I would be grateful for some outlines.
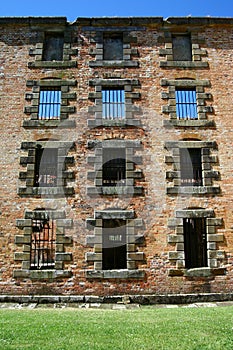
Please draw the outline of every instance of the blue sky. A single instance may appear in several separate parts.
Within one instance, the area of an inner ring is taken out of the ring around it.
[[[166,18],[170,16],[201,16],[224,17],[233,17],[233,0],[66,0],[41,0],[37,1],[33,0],[2,0],[0,7],[0,16],[63,16],[67,17],[68,21],[73,21],[78,17],[91,17],[114,16],[160,16]]]

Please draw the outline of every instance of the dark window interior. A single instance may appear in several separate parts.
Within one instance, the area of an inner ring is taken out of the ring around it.
[[[206,222],[205,218],[183,218],[184,234],[184,238],[185,260],[185,268],[190,268],[207,267],[207,253],[206,230]]]
[[[201,149],[197,148],[196,148],[181,148],[180,151],[180,160],[181,182],[181,186],[203,186],[202,175],[201,151]]]
[[[109,149],[104,149],[103,156],[102,180],[103,186],[117,186],[117,185],[121,186],[125,184],[126,172],[126,161],[125,157],[126,157],[124,148],[112,149],[114,148],[107,148]]]
[[[47,269],[54,268],[55,258],[55,232],[56,230],[54,221],[47,219],[36,219],[38,220],[33,220],[32,227],[31,250],[31,269]]]
[[[192,59],[192,50],[191,39],[190,35],[174,35],[172,39],[173,51],[173,60],[176,61],[191,61]]]
[[[35,175],[34,182],[34,186],[37,187],[52,187],[57,185],[57,162],[58,150],[54,148],[37,148],[36,151]]]
[[[103,270],[120,269],[124,269],[127,267],[126,254],[126,224],[125,220],[119,219],[110,219],[108,220],[103,220],[103,234],[102,257],[102,264]]]
[[[42,56],[43,61],[62,61],[63,59],[63,53],[64,37],[63,33],[46,33],[44,42],[43,47],[43,58]]]
[[[110,33],[112,34],[105,33],[103,39],[103,59],[106,60],[122,60],[123,58],[123,37],[122,33]]]

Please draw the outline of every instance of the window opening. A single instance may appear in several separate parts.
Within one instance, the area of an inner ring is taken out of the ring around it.
[[[114,186],[121,185],[121,186],[125,185],[126,173],[126,160],[125,149],[119,149],[107,148],[109,149],[104,149],[103,158],[103,163],[104,161],[102,172],[102,180],[103,186]]]
[[[39,103],[38,119],[44,120],[55,119],[59,119],[60,117],[61,101],[61,90],[57,88],[51,88],[45,87],[47,88],[41,88],[40,92]]]
[[[181,147],[180,152],[180,158],[181,180],[181,186],[203,186],[202,175],[201,152],[201,149],[189,148],[182,149]]]
[[[102,258],[102,266],[103,270],[120,269],[124,269],[127,267],[126,254],[126,224],[125,220],[119,219],[113,219],[111,220],[103,220],[103,235]]]
[[[64,41],[64,37],[63,33],[46,33],[44,42],[43,47],[43,51],[42,60],[45,61],[62,61],[63,59],[63,51]]]
[[[103,41],[103,59],[106,60],[123,60],[123,37],[122,33],[118,34],[110,33],[112,34],[104,34]]]
[[[206,218],[183,218],[184,235],[184,239],[185,259],[185,267],[190,268],[207,267],[207,250],[206,227]]]
[[[196,90],[194,89],[176,89],[175,95],[176,97],[176,110],[177,118],[180,119],[198,119],[197,106],[196,94]]]
[[[39,219],[33,220],[32,225],[31,253],[31,269],[47,269],[54,268],[55,264],[55,231],[56,229],[54,220],[45,219]]]
[[[113,88],[115,89],[102,89],[102,117],[105,119],[124,119],[125,117],[125,91],[122,89]]]
[[[37,187],[52,187],[57,185],[57,162],[58,150],[54,148],[37,148],[36,151],[35,173],[34,182],[34,186]]]
[[[191,61],[192,59],[192,51],[191,36],[189,35],[175,35],[172,37],[173,55],[173,60],[176,61]]]

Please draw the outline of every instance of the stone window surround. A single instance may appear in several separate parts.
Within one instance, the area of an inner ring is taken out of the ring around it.
[[[68,278],[72,276],[71,270],[64,269],[64,264],[68,262],[72,261],[72,254],[65,251],[65,247],[72,245],[72,238],[65,235],[65,230],[71,228],[73,223],[71,219],[65,219],[65,211],[60,211],[48,209],[45,210],[39,209],[32,211],[25,211],[25,218],[16,220],[16,224],[19,229],[23,230],[23,235],[15,235],[15,244],[18,246],[23,247],[22,252],[15,252],[14,257],[14,261],[21,261],[22,265],[21,269],[15,269],[13,272],[13,278],[43,279],[44,280]],[[56,220],[56,236],[55,269],[35,270],[30,270],[30,252],[31,246],[32,224],[33,219],[43,219],[45,215],[49,216],[52,220]]]
[[[135,150],[143,148],[140,140],[136,140],[109,139],[111,140],[98,141],[100,140],[90,140],[87,145],[88,149],[95,149],[95,156],[88,156],[87,163],[94,165],[94,171],[89,171],[87,175],[87,179],[94,181],[94,187],[87,187],[87,194],[90,195],[131,195],[143,195],[143,186],[134,186],[135,179],[142,179],[142,171],[139,169],[135,169],[135,164],[142,164],[142,160],[141,156],[135,155]],[[111,148],[117,149],[125,149],[126,155],[126,183],[121,186],[102,186],[102,175],[103,157],[104,151]]]
[[[139,62],[132,59],[133,56],[138,56],[138,52],[137,48],[131,47],[133,43],[137,43],[137,37],[132,36],[129,32],[137,30],[141,30],[141,28],[133,27],[134,28],[128,27],[113,27],[93,27],[92,30],[95,34],[92,37],[92,42],[96,43],[96,48],[89,48],[89,54],[95,57],[95,60],[89,61],[89,66],[93,68],[98,67],[112,68],[113,67],[125,68],[128,67],[139,67]],[[103,48],[104,34],[106,33],[111,33],[115,34],[118,33],[122,33],[123,37],[123,60],[103,60]],[[87,29],[91,31],[91,28]]]
[[[93,219],[86,219],[86,225],[89,230],[94,230],[94,235],[87,235],[87,245],[94,248],[94,252],[86,252],[86,261],[94,264],[94,270],[86,270],[86,277],[92,279],[139,279],[144,278],[145,272],[142,270],[138,270],[137,266],[139,262],[143,262],[144,258],[144,253],[137,250],[137,246],[143,245],[145,236],[136,234],[137,229],[143,226],[142,219],[135,218],[135,213],[133,210],[111,209],[107,209],[105,210],[96,210]],[[102,270],[102,238],[103,220],[106,219],[122,219],[126,221],[126,229],[127,261],[127,269],[111,270]]]
[[[74,143],[70,142],[60,141],[53,141],[49,140],[47,141],[23,142],[22,141],[21,148],[29,154],[26,156],[22,156],[20,159],[20,164],[27,167],[27,171],[21,171],[19,174],[19,179],[26,182],[25,186],[19,186],[18,191],[19,196],[33,196],[39,197],[44,196],[48,197],[53,197],[70,196],[74,194],[74,187],[66,187],[66,180],[70,181],[74,180],[74,171],[70,171],[66,170],[66,166],[74,164],[74,157],[66,155],[71,148],[74,148]],[[47,148],[58,148],[57,171],[58,175],[57,182],[57,186],[51,187],[34,187],[36,152],[36,147]]]
[[[181,78],[179,79],[170,80],[164,79],[161,80],[161,86],[167,86],[169,90],[168,92],[162,92],[160,97],[164,100],[168,100],[168,104],[162,107],[162,112],[170,115],[170,120],[164,120],[163,124],[166,126],[192,127],[214,127],[214,120],[207,120],[207,113],[213,113],[213,106],[207,106],[205,102],[207,100],[212,100],[212,93],[205,93],[205,87],[210,87],[210,80],[189,79],[185,78]],[[196,88],[196,97],[197,103],[198,119],[178,119],[176,113],[176,96],[175,94],[176,88]]]
[[[175,250],[168,253],[168,257],[171,263],[175,263],[175,268],[171,268],[169,271],[169,276],[201,277],[209,277],[224,274],[225,272],[225,268],[221,267],[221,261],[225,259],[225,252],[221,250],[218,250],[217,246],[219,242],[223,242],[224,238],[223,234],[217,234],[217,227],[221,227],[223,223],[222,219],[214,217],[214,210],[197,208],[193,209],[176,210],[175,219],[168,219],[168,227],[175,230],[175,234],[168,234],[168,244],[175,246]],[[185,267],[184,237],[183,222],[183,218],[200,218],[206,218],[207,249],[208,267],[204,267],[187,269]]]
[[[212,164],[216,164],[218,161],[217,155],[212,155],[210,150],[216,150],[217,146],[216,142],[208,141],[198,141],[189,140],[185,141],[171,141],[165,142],[165,148],[170,151],[172,151],[172,156],[165,156],[165,163],[169,164],[173,164],[173,169],[166,172],[166,179],[173,182],[173,186],[167,186],[167,194],[174,195],[184,195],[182,194],[191,195],[197,195],[216,194],[220,194],[220,187],[217,185],[213,185],[213,179],[218,180],[220,175],[218,171],[212,170]],[[202,148],[202,170],[203,186],[180,186],[180,155],[179,148]]]
[[[48,29],[48,30],[43,29],[39,30],[37,29],[37,42],[34,47],[29,49],[29,55],[36,59],[32,62],[28,62],[28,68],[50,68],[60,69],[73,68],[77,66],[77,60],[72,60],[72,56],[77,56],[78,51],[72,47],[72,43],[71,32],[67,30],[58,28]],[[63,61],[43,61],[42,57],[43,53],[43,45],[46,33],[53,34],[60,33],[64,33],[63,57]]]
[[[24,113],[30,115],[31,117],[29,120],[27,119],[23,121],[23,127],[27,128],[28,127],[57,127],[64,128],[75,127],[75,120],[68,120],[68,115],[75,112],[75,106],[69,106],[69,101],[76,100],[76,92],[70,92],[70,88],[77,85],[77,80],[65,80],[54,78],[47,78],[38,81],[34,80],[27,80],[26,86],[33,89],[31,93],[27,92],[25,96],[26,101],[31,101],[31,105],[24,107]],[[38,120],[38,114],[40,90],[41,87],[45,88],[48,87],[57,87],[61,88],[61,111],[59,120],[52,120],[54,119],[46,120]]]
[[[96,78],[89,81],[89,87],[95,87],[95,92],[90,92],[88,97],[90,100],[94,100],[95,104],[94,106],[89,106],[88,112],[95,115],[95,119],[88,119],[88,127],[109,126],[140,126],[140,119],[135,119],[134,115],[140,113],[140,108],[132,103],[136,99],[140,99],[140,93],[132,91],[135,88],[139,88],[140,86],[139,80],[135,79],[121,79],[117,78],[105,79],[100,79]],[[111,87],[115,88],[116,87],[124,89],[125,93],[125,118],[120,120],[118,119],[111,120],[107,119],[103,119],[102,114],[102,88],[111,88]]]
[[[208,61],[202,61],[203,57],[207,56],[207,50],[200,47],[205,41],[199,37],[198,32],[190,31],[192,32],[186,31],[181,32],[179,31],[164,31],[164,41],[165,47],[160,49],[159,52],[160,56],[166,56],[166,61],[160,61],[160,67],[164,68],[179,68],[183,69],[188,68],[208,68],[209,66]],[[173,61],[172,36],[175,35],[186,35],[190,34],[191,38],[192,48],[192,61]]]

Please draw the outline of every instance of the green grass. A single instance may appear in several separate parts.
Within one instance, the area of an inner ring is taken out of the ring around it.
[[[208,350],[233,350],[233,306],[230,307],[198,308],[178,308],[174,309],[143,307],[131,310],[75,309],[20,309],[16,310],[0,309],[0,350],[7,350],[91,350]]]

